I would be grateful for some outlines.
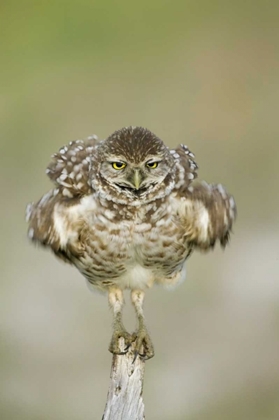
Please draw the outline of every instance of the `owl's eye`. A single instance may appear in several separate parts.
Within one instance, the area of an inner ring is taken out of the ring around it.
[[[126,163],[120,162],[113,162],[112,165],[113,168],[117,170],[120,170],[125,168],[126,167]]]
[[[148,168],[153,169],[157,168],[159,162],[147,162],[146,165]]]

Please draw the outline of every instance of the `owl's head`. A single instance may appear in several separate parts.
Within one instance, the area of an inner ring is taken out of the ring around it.
[[[173,159],[168,149],[160,139],[148,130],[140,127],[128,127],[115,132],[99,146],[98,152],[100,157],[100,176],[112,188],[118,192],[122,191],[127,196],[141,196],[158,189],[172,169],[174,164]]]

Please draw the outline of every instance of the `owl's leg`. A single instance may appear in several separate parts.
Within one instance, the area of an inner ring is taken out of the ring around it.
[[[125,328],[122,321],[122,311],[124,303],[124,299],[122,290],[118,288],[110,288],[108,295],[109,303],[113,311],[113,333],[111,341],[109,347],[109,351],[114,354],[125,354],[131,344],[134,340],[131,334],[128,333]],[[119,339],[123,337],[125,345],[123,349],[120,349]]]
[[[139,323],[137,332],[134,335],[136,336],[135,351],[135,359],[138,354],[145,359],[153,358],[154,354],[154,348],[150,337],[147,331],[144,320],[143,310],[144,292],[141,290],[132,290],[131,295],[131,300],[134,306]]]

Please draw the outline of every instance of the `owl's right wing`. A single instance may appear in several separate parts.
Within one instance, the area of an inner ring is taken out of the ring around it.
[[[26,211],[26,219],[29,224],[28,236],[34,243],[50,247],[55,254],[61,258],[67,260],[63,250],[65,247],[66,237],[76,233],[77,225],[74,227],[72,222],[67,223],[69,212],[71,212],[71,220],[75,219],[72,215],[71,208],[77,205],[82,197],[92,194],[93,191],[90,180],[90,176],[97,144],[97,137],[93,136],[85,141],[81,140],[73,141],[66,146],[62,147],[59,151],[52,156],[53,160],[49,165],[46,172],[49,177],[54,183],[56,187],[44,195],[38,202],[28,204]]]
[[[59,151],[52,156],[53,160],[47,167],[46,172],[48,176],[61,190],[62,195],[70,198],[89,194],[92,192],[92,188],[89,177],[91,171],[94,164],[94,159],[97,143],[98,145],[98,140],[96,136],[92,136],[85,140],[78,140],[70,142],[67,146],[62,147]]]
[[[202,250],[207,250],[214,247],[215,243],[219,241],[222,247],[225,247],[229,239],[233,224],[236,218],[236,205],[233,196],[228,193],[221,184],[215,185],[211,185],[204,182],[191,184],[187,189],[183,189],[179,197],[177,211],[180,223],[185,233],[185,239],[188,244],[193,247]]]

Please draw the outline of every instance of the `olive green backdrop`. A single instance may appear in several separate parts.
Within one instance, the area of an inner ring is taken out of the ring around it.
[[[188,280],[172,293],[156,287],[147,294],[145,308],[147,321],[157,355],[147,363],[144,392],[147,420],[279,420],[279,200],[278,173],[279,151],[279,80],[278,75],[279,1],[193,1],[163,0],[121,1],[90,0],[0,2],[0,88],[1,282],[1,399],[0,418],[6,420],[89,420],[101,418],[107,394],[111,356],[107,350],[111,334],[111,315],[104,297],[89,292],[82,277],[75,269],[62,264],[47,252],[33,248],[26,239],[25,204],[37,199],[51,187],[44,172],[52,153],[69,141],[95,133],[103,138],[125,125],[143,125],[153,131],[170,146],[185,142],[196,155],[201,180],[223,183],[236,198],[239,214],[231,243],[225,253],[219,249],[206,255],[196,254],[188,261]],[[133,312],[128,304],[124,318],[130,330],[136,325]]]

